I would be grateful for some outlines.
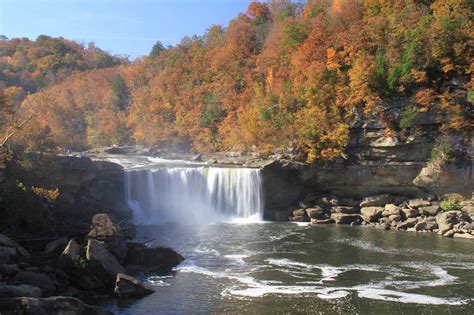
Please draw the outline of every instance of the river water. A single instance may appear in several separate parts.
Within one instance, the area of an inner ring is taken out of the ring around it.
[[[474,314],[474,245],[472,241],[447,239],[437,235],[395,231],[383,231],[372,228],[340,226],[311,226],[292,223],[257,223],[249,224],[227,223],[216,223],[207,225],[183,225],[173,224],[142,226],[139,231],[138,239],[154,239],[153,244],[171,246],[187,259],[169,275],[145,274],[140,277],[155,286],[157,292],[142,299],[118,300],[109,301],[106,305],[108,309],[122,314],[230,313],[267,314],[290,313],[355,314]]]

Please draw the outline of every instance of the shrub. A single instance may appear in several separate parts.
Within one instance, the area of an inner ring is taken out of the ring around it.
[[[441,142],[436,144],[432,147],[430,159],[431,162],[435,162],[439,164],[443,164],[451,160],[452,156],[452,147],[450,143],[445,142]]]
[[[408,106],[403,109],[401,113],[400,128],[406,129],[407,128],[413,127],[414,124],[418,116],[418,112],[416,108],[411,106]]]
[[[456,200],[448,198],[448,199],[443,200],[440,205],[442,211],[449,211],[456,210],[460,210],[460,208],[459,204]]]
[[[52,202],[56,200],[59,196],[59,190],[58,188],[52,189],[47,189],[40,187],[36,187],[32,186],[32,190],[34,194],[40,197],[44,198],[50,202]]]

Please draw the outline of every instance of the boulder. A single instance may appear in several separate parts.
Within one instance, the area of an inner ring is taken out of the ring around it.
[[[453,237],[455,238],[459,238],[464,239],[474,240],[474,235],[467,233],[454,233]]]
[[[44,251],[46,253],[62,253],[67,245],[68,245],[68,241],[67,238],[63,237],[63,238],[58,239],[47,244]]]
[[[20,272],[14,277],[13,282],[17,284],[26,284],[40,288],[42,293],[42,297],[47,297],[55,294],[56,288],[52,279],[45,274],[39,273],[29,272],[23,271],[25,272]]]
[[[87,305],[77,298],[60,296],[54,296],[56,297],[42,298],[27,297],[17,298],[0,299],[0,314],[36,314],[40,315],[53,314],[72,314],[103,315],[110,315],[114,314],[97,307]]]
[[[359,202],[353,199],[347,198],[340,198],[338,201],[337,205],[344,206],[352,207],[356,207],[359,206]]]
[[[408,219],[404,221],[397,224],[397,229],[406,229],[414,227],[417,224],[418,220],[417,218],[408,218]]]
[[[449,230],[447,231],[443,234],[441,234],[445,237],[453,237],[455,233],[453,230]]]
[[[349,206],[336,206],[331,208],[331,212],[336,213],[353,214],[357,213],[357,208]]]
[[[367,197],[363,199],[361,203],[360,202],[360,207],[381,207],[389,203],[393,200],[393,197],[389,194],[382,194],[380,195]]]
[[[384,212],[383,210],[382,215],[384,217],[388,217],[394,215],[399,215],[400,213],[400,207],[399,207],[394,204],[386,204],[384,208]]]
[[[312,219],[325,219],[326,217],[326,215],[325,210],[318,206],[313,207],[315,208],[307,208],[306,211],[307,216]]]
[[[150,269],[157,269],[161,271],[170,271],[174,267],[180,264],[185,258],[170,248],[164,247],[148,247],[142,244],[130,242],[128,244],[128,253],[125,260],[125,265],[129,270],[138,271],[144,271]]]
[[[296,210],[295,210],[291,213],[293,213],[293,217],[302,217],[306,216],[306,212],[305,209],[298,209]]]
[[[418,209],[412,208],[402,208],[401,211],[404,217],[407,218],[414,218],[420,215]]]
[[[119,273],[116,280],[114,291],[115,294],[121,297],[136,297],[148,295],[153,293],[156,291],[152,287],[130,276],[125,274]]]
[[[9,247],[15,249],[16,252],[20,258],[25,259],[29,259],[30,257],[30,253],[24,248],[14,241],[12,240],[8,237],[2,234],[0,234],[0,247]]]
[[[109,251],[121,262],[125,258],[127,249],[124,236],[119,226],[113,223],[113,222],[107,214],[96,214],[92,219],[91,229],[85,239],[92,239],[97,240],[104,243]]]
[[[11,247],[4,246],[0,246],[0,264],[7,264],[14,260],[14,257],[15,259],[17,253],[15,249]]]
[[[79,246],[75,240],[71,239],[62,253],[59,257],[57,263],[58,267],[66,271],[70,271],[74,266],[74,262],[79,255],[81,250]]]
[[[384,210],[384,208],[380,207],[362,207],[360,211],[363,219],[368,222],[375,222],[381,215]]]
[[[127,271],[125,269],[117,260],[107,249],[105,245],[94,239],[89,239],[87,243],[86,252],[86,259],[89,261],[91,269],[95,271],[99,275],[103,275],[107,282],[114,282],[118,273],[124,273]]]
[[[430,216],[434,216],[440,211],[440,207],[436,205],[432,205],[432,206],[419,207],[418,209],[421,214],[424,215]]]
[[[441,212],[436,215],[436,222],[441,233],[443,234],[454,227],[452,226],[459,223],[462,221],[470,222],[471,221],[468,215],[465,213],[461,211],[449,211],[445,212]]]
[[[0,265],[0,275],[11,277],[17,274],[20,270],[19,266],[16,264],[4,264]]]
[[[417,199],[412,199],[408,201],[408,203],[409,207],[414,208],[424,207],[432,205],[430,201],[419,198]]]
[[[427,226],[428,226],[426,221],[423,221],[416,223],[414,227],[415,232],[416,231],[420,231],[427,230]]]
[[[388,218],[390,222],[400,222],[401,220],[401,215],[397,214],[399,215],[390,215]]]
[[[0,282],[0,298],[26,297],[41,297],[42,292],[41,289],[35,286],[25,284],[16,286],[17,285],[11,285],[1,284]],[[1,311],[1,307],[0,310],[0,314],[2,314]]]
[[[350,214],[336,213],[332,213],[331,215],[331,219],[335,221],[335,223],[340,224],[350,224],[354,222],[360,223],[362,220],[361,216],[358,214]]]

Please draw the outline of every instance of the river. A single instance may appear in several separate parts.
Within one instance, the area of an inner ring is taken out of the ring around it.
[[[107,303],[107,308],[121,314],[230,313],[271,314],[282,313],[365,314],[471,314],[474,307],[474,243],[467,241],[447,239],[436,235],[393,231],[383,231],[371,228],[340,226],[304,226],[291,223],[269,223],[251,224],[218,223],[201,226],[168,224],[160,226],[144,226],[139,231],[139,239],[154,239],[155,244],[171,246],[187,258],[171,275],[143,274],[142,279],[156,286],[156,293],[139,300],[116,300]]]
[[[108,309],[121,314],[233,313],[264,314],[313,313],[332,314],[474,314],[474,245],[472,241],[447,239],[434,234],[379,230],[374,228],[333,225],[310,226],[306,224],[266,222],[261,221],[264,203],[264,194],[258,169],[212,167],[180,161],[170,165],[170,161],[147,159],[147,164],[121,159],[122,164],[126,167],[126,199],[134,210],[136,222],[141,224],[138,229],[137,240],[153,240],[151,245],[169,246],[187,258],[170,274],[149,273],[140,275],[140,279],[153,285],[157,292],[141,299],[110,300],[100,303]]]

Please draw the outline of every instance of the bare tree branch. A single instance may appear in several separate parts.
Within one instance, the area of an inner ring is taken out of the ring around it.
[[[26,119],[17,125],[12,128],[13,130],[9,129],[11,130],[7,131],[4,141],[0,144],[0,147],[5,147],[6,143],[14,136],[17,131],[21,130],[22,127],[36,116],[37,116],[37,113],[35,113],[26,118]]]

